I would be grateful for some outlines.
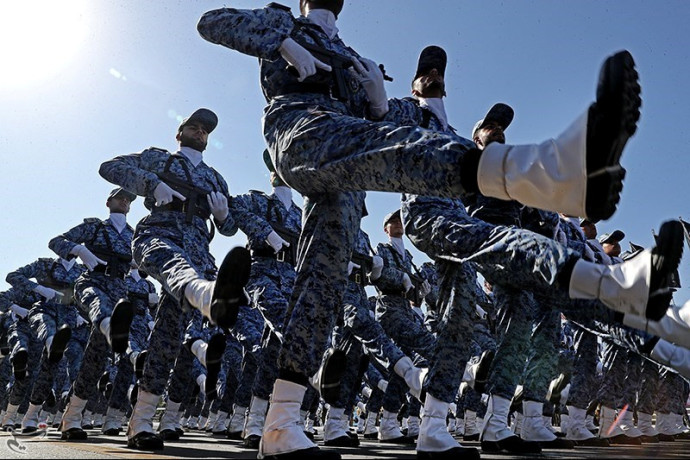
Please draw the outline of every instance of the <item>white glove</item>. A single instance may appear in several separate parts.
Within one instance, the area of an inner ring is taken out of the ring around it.
[[[368,398],[371,396],[372,390],[370,387],[366,386],[362,389],[362,395]]]
[[[154,292],[148,294],[148,302],[150,305],[154,305],[158,303],[159,301],[159,295],[158,297],[157,293]]]
[[[288,247],[291,245],[279,236],[274,230],[267,237],[266,241],[274,250],[277,253],[282,250],[283,246]]]
[[[218,222],[224,222],[228,215],[229,211],[227,197],[223,194],[219,192],[212,192],[206,197],[215,220]]]
[[[381,275],[383,267],[383,260],[380,256],[374,255],[372,258],[372,270],[368,275],[370,280],[373,281],[377,280]]]
[[[306,78],[315,74],[318,68],[325,70],[329,72],[332,70],[330,66],[317,59],[308,51],[302,46],[288,36],[282,43],[279,49],[281,55],[291,66],[295,68],[299,75],[298,81],[301,82]]]
[[[11,311],[17,316],[21,318],[25,318],[28,314],[28,310],[16,304],[12,304],[10,307],[10,311]]]
[[[97,257],[89,250],[85,246],[77,245],[71,252],[79,257],[84,265],[91,271],[99,264],[107,265],[107,262],[102,260]]]
[[[160,206],[171,203],[173,200],[173,198],[177,198],[181,200],[181,201],[185,201],[187,199],[183,195],[173,189],[165,183],[161,181],[154,190],[155,206]]]
[[[424,297],[430,293],[432,288],[428,280],[424,280],[420,288],[420,291],[421,297]]]
[[[370,103],[370,111],[373,117],[378,119],[382,118],[389,111],[387,95],[384,86],[384,81],[383,74],[378,66],[374,61],[364,58],[360,58],[359,62],[356,60],[353,61],[355,69],[359,74],[359,81],[366,92]]]
[[[153,321],[149,321],[147,325],[148,325],[149,330],[151,330],[151,332],[154,328],[155,322]]]
[[[454,403],[450,403],[449,407],[449,411],[454,415],[452,416],[456,416],[457,410],[457,405]]]
[[[205,388],[206,379],[206,375],[202,374],[200,374],[196,379],[197,384],[200,388],[200,393],[204,394],[206,393]]]
[[[378,381],[377,386],[379,389],[385,393],[387,389],[388,383],[388,381],[382,379]]]
[[[403,277],[403,284],[405,292],[407,292],[412,288],[414,288],[414,286],[408,274],[406,272]]]
[[[481,306],[477,305],[476,306],[476,311],[479,316],[482,320],[485,320],[487,315],[487,313]]]
[[[352,271],[355,269],[360,269],[361,267],[360,265],[356,264],[351,261],[349,261],[348,264],[348,276],[351,275]]]
[[[61,297],[65,295],[64,294],[51,288],[46,287],[41,285],[38,285],[35,289],[34,287],[34,292],[35,292],[42,296],[47,300],[51,300],[57,296]]]

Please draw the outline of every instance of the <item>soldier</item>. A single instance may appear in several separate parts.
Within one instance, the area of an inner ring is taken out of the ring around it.
[[[76,281],[87,268],[74,260],[41,258],[8,274],[6,280],[14,287],[23,292],[35,291],[43,298],[34,305],[29,315],[29,320],[35,335],[44,346],[38,366],[40,371],[30,397],[30,404],[22,423],[22,429],[25,433],[36,431],[38,427],[38,419],[41,408],[51,392],[58,365],[71,337],[72,329],[76,327],[78,314],[75,304],[74,293],[74,285]]]
[[[152,418],[167,381],[170,368],[178,353],[184,328],[183,302],[196,308],[214,324],[226,328],[231,326],[240,306],[248,303],[244,289],[249,273],[249,254],[242,248],[234,248],[226,256],[218,271],[209,250],[209,245],[212,235],[207,225],[211,217],[220,234],[231,236],[238,229],[228,207],[228,187],[221,175],[203,161],[203,152],[206,148],[209,134],[217,127],[218,117],[210,110],[201,107],[179,124],[176,137],[180,149],[173,154],[157,148],[149,148],[140,153],[120,156],[101,164],[99,172],[103,178],[145,197],[144,205],[152,212],[138,223],[135,237],[132,242],[133,256],[139,268],[161,283],[163,290],[138,391],[137,404],[134,408],[128,428],[128,446],[138,449],[162,449],[163,441],[153,432]]]
[[[300,451],[310,455],[321,455],[297,427],[299,413],[295,404],[301,400],[311,375],[316,372],[344,293],[349,257],[359,223],[353,191],[374,190],[457,196],[464,191],[482,190],[486,195],[515,199],[529,205],[603,218],[613,214],[621,187],[623,171],[618,162],[623,148],[634,129],[639,107],[639,87],[632,57],[625,51],[607,60],[602,75],[601,98],[568,130],[567,134],[540,146],[496,146],[481,155],[471,142],[430,133],[417,127],[400,128],[392,124],[371,122],[382,118],[388,109],[382,73],[374,62],[361,57],[339,39],[335,22],[344,5],[342,0],[300,0],[302,17],[295,19],[288,9],[274,3],[260,10],[219,9],[205,13],[196,26],[204,39],[260,58],[263,91],[269,103],[264,115],[264,133],[273,162],[281,178],[314,204],[304,223],[292,310],[286,326],[279,365],[281,377],[276,382],[264,432],[260,454],[274,456]],[[579,164],[557,168],[575,174],[563,182],[547,159],[553,153],[561,160]],[[302,45],[326,49],[341,57],[324,64]],[[538,174],[549,185],[531,187]],[[330,225],[343,230],[338,232],[315,232]],[[328,261],[328,271],[320,270],[320,261]],[[521,158],[527,151],[533,153],[527,161]]]
[[[61,257],[71,259],[77,256],[88,269],[76,280],[74,294],[81,307],[88,312],[92,326],[92,332],[85,350],[82,366],[74,384],[74,390],[61,423],[62,440],[82,440],[87,438],[87,434],[81,427],[82,413],[90,397],[95,397],[96,384],[104,369],[104,357],[110,348],[116,353],[122,353],[126,351],[133,310],[131,303],[126,300],[126,289],[124,278],[131,262],[131,245],[133,230],[126,220],[134,194],[119,187],[111,191],[106,202],[110,215],[108,219],[88,218],[81,224],[50,240],[48,247]]]

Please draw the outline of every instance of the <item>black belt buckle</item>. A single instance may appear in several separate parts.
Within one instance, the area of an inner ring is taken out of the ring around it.
[[[277,253],[276,254],[276,260],[280,262],[284,262],[285,260],[285,253],[287,253],[283,250],[282,250]]]
[[[354,278],[355,283],[361,285],[362,283],[362,277],[360,273],[355,273],[355,280]]]

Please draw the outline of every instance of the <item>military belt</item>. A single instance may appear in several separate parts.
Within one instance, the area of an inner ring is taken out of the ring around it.
[[[101,273],[107,276],[115,278],[124,279],[127,271],[117,266],[118,264],[109,265],[111,264],[106,265],[98,264],[93,270],[93,272]]]
[[[402,297],[405,297],[406,295],[405,291],[401,289],[397,290],[392,289],[388,289],[386,290],[382,290],[380,291],[382,295],[390,295]]]
[[[251,250],[251,258],[269,258],[274,259],[280,262],[285,262],[294,265],[294,263],[290,250],[283,249],[276,253],[273,249],[269,248],[263,248],[259,249]]]
[[[210,211],[203,209],[191,200],[182,201],[178,199],[174,199],[171,203],[159,206],[154,206],[151,211],[153,213],[151,214],[164,211],[170,211],[183,213],[187,213],[190,206],[194,206],[193,214],[205,220],[210,219]]]
[[[279,96],[294,93],[306,93],[321,94],[331,96],[331,91],[330,86],[326,84],[306,83],[289,83],[291,84],[286,84],[277,89],[276,96]]]
[[[348,276],[349,280],[357,284],[362,286],[366,285],[366,279],[363,275],[361,270],[355,270]]]

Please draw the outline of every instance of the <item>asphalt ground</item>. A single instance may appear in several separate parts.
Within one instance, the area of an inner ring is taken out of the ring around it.
[[[221,458],[238,459],[256,459],[256,451],[243,448],[240,442],[197,430],[187,431],[179,441],[167,442],[163,451],[152,452],[134,450],[126,447],[126,439],[123,433],[118,436],[106,436],[101,434],[99,430],[88,430],[89,437],[88,441],[72,442],[61,441],[59,432],[53,428],[27,436],[0,431],[0,458],[34,458],[59,459],[63,458],[84,459],[90,458],[157,459]],[[482,454],[481,459],[517,459],[534,458],[557,459],[618,459],[622,458],[661,459],[690,459],[690,440],[677,440],[673,442],[667,442],[637,446],[601,448],[587,447],[577,447],[572,450],[545,450],[541,455],[528,457],[512,455]],[[412,448],[388,445],[373,441],[363,440],[360,436],[361,443],[359,448],[340,448],[343,459],[415,459],[415,452]],[[469,442],[462,445],[479,447],[479,442]],[[316,441],[322,445],[322,439],[318,431]]]

